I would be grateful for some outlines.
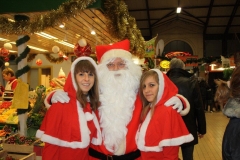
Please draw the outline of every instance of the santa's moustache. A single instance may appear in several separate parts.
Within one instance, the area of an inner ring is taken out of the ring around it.
[[[102,133],[105,145],[108,150],[112,152],[117,151],[119,144],[123,142],[127,133],[127,125],[131,119],[137,92],[139,85],[139,79],[140,77],[139,72],[130,71],[129,69],[120,70],[116,71],[110,71],[106,69],[99,72],[99,77],[101,92],[100,96],[101,106],[99,107],[100,121],[100,125],[102,129]]]

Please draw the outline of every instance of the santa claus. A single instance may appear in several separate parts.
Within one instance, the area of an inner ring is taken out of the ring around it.
[[[90,160],[102,159],[100,160],[109,159],[113,160],[116,159],[121,160],[136,159],[140,157],[140,152],[137,148],[135,138],[140,122],[140,117],[142,106],[138,93],[140,79],[142,72],[141,67],[133,63],[131,53],[129,52],[130,46],[129,40],[123,40],[123,41],[110,45],[106,45],[96,46],[96,50],[98,62],[99,62],[98,67],[100,90],[100,100],[101,104],[98,110],[98,117],[102,133],[102,138],[103,140],[101,145],[96,145],[92,144],[89,150]],[[187,100],[183,97],[180,96],[180,100],[178,97],[174,97],[168,100],[165,104],[167,106],[174,106],[173,108],[182,112],[182,114],[187,114],[188,110],[187,108],[182,111],[182,102],[188,104]],[[51,98],[52,103],[59,101],[63,103],[69,101],[66,93],[57,91]]]

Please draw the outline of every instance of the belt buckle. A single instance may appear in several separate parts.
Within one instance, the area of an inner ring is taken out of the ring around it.
[[[113,159],[112,155],[107,155],[107,160],[113,160]]]

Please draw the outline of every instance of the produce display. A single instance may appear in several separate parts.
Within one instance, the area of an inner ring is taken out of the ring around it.
[[[36,88],[35,94],[36,92],[36,99],[32,109],[29,113],[27,120],[27,128],[28,126],[27,132],[27,136],[31,137],[35,136],[37,129],[39,129],[41,125],[43,119],[47,110],[44,104],[44,99],[46,95],[46,88],[42,85],[38,86]],[[31,98],[33,94],[31,92]]]
[[[13,124],[18,124],[18,115],[17,117],[16,109],[11,108],[12,102],[10,101],[4,101],[0,103],[0,123]]]
[[[18,134],[16,135],[11,136],[5,140],[5,143],[10,144],[27,145],[32,145],[36,140],[36,138],[35,137],[31,137],[19,136]]]

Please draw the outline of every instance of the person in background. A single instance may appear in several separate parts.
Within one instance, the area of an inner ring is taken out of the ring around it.
[[[207,83],[205,79],[202,77],[198,77],[198,81],[201,94],[202,98],[203,106],[205,111],[207,111],[208,106],[206,105],[208,105],[207,100],[208,102],[207,92],[209,88],[210,90],[210,88]]]
[[[185,116],[182,117],[190,133],[194,136],[194,140],[188,143],[181,145],[183,160],[193,160],[194,144],[195,146],[198,142],[198,137],[202,139],[205,133],[206,135],[206,122],[201,95],[201,94],[198,83],[196,78],[191,78],[192,74],[188,73],[185,69],[185,65],[183,61],[179,59],[175,58],[173,58],[170,62],[170,69],[167,73],[168,76],[171,80],[177,87],[178,89],[178,93],[184,96],[189,101],[190,105],[190,109],[189,113]]]
[[[158,69],[153,69],[144,73],[143,74],[140,81],[140,92],[139,90],[141,101],[142,99],[143,109],[141,115],[141,123],[136,138],[138,148],[141,152],[141,156],[142,160],[162,160],[167,159],[174,160],[178,160],[179,146],[184,143],[192,141],[194,139],[187,129],[185,124],[180,115],[177,111],[165,106],[164,103],[170,98],[174,96],[178,93],[178,89],[169,78]]]
[[[215,112],[213,110],[214,106],[215,108],[214,95],[211,87],[209,87],[209,89],[207,91],[207,102],[206,106],[205,111],[208,111],[208,105],[210,108],[210,113],[211,113]]]
[[[111,45],[104,45],[96,46],[96,53],[98,61],[98,67],[100,90],[100,100],[101,104],[98,110],[98,117],[102,133],[102,144],[100,145],[91,144],[89,151],[90,156],[89,160],[110,159],[127,160],[140,159],[140,152],[135,141],[135,137],[140,123],[140,117],[142,106],[138,93],[140,80],[142,73],[141,67],[133,63],[131,53],[129,52],[130,46],[130,41],[126,39]],[[165,106],[174,106],[173,108],[178,110],[178,112],[186,112],[186,109],[182,110],[183,103],[188,103],[186,99],[180,99],[176,96],[172,96],[165,104]],[[56,91],[50,98],[52,103],[60,102],[64,103],[68,102],[68,96],[64,92]]]
[[[229,98],[230,94],[230,90],[227,84],[223,82],[221,84],[221,81],[218,85],[214,98],[214,100],[217,104],[218,105],[220,106],[220,111],[222,111],[224,107],[224,106]]]
[[[225,160],[239,160],[240,158],[240,131],[240,67],[237,67],[233,73],[230,83],[230,97],[223,109],[223,114],[230,118],[225,130],[222,142],[222,159]]]
[[[41,139],[45,144],[42,155],[43,160],[86,160],[89,158],[88,149],[91,142],[96,145],[100,144],[102,140],[101,139],[100,127],[96,116],[94,112],[96,111],[99,105],[99,94],[98,75],[96,70],[97,66],[95,62],[92,58],[88,57],[80,57],[75,60],[72,64],[70,73],[69,73],[64,87],[64,91],[67,92],[70,99],[69,103],[57,103],[53,104],[46,114],[40,128],[36,133],[36,137]]]
[[[14,71],[10,68],[5,68],[2,72],[3,79],[7,82],[5,86],[5,88],[1,86],[1,90],[0,94],[2,95],[5,90],[12,91],[16,88],[17,84],[17,80],[15,76]]]

